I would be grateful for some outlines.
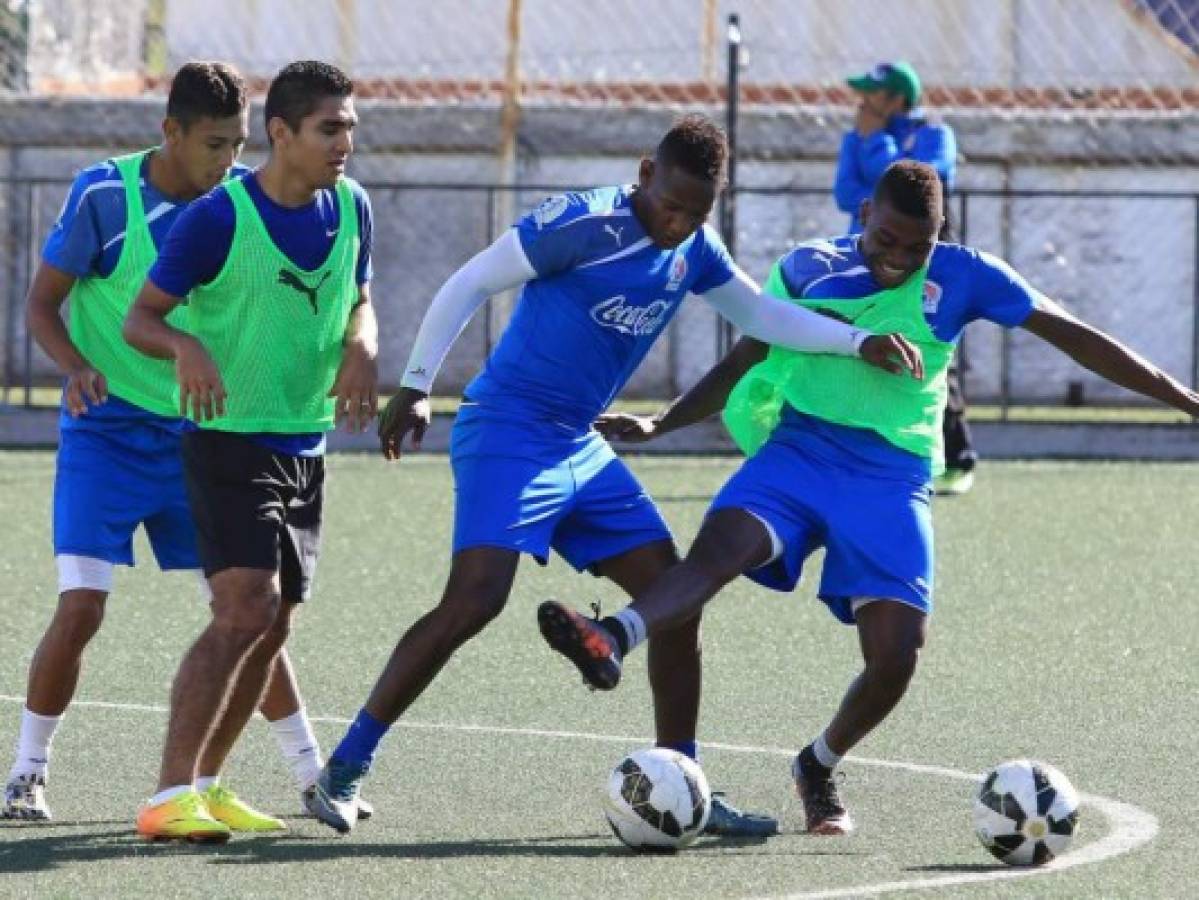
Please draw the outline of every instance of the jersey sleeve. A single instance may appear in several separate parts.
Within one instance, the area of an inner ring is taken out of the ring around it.
[[[710,225],[704,224],[697,236],[702,243],[699,249],[699,258],[700,266],[699,273],[691,288],[692,292],[701,294],[728,283],[733,277],[736,271],[736,265],[718,233]]]
[[[219,274],[227,258],[232,245],[235,226],[235,214],[231,198],[225,190],[219,188],[193,202],[181,212],[168,233],[148,276],[157,287],[169,295],[180,298],[185,297],[198,285],[210,282]]]
[[[350,185],[352,190],[359,219],[359,229],[360,243],[356,269],[356,280],[359,287],[371,282],[373,275],[372,251],[373,239],[373,210],[369,196],[365,189],[355,181],[351,181]]]
[[[80,279],[95,273],[103,251],[99,216],[94,204],[96,192],[90,189],[95,185],[112,178],[119,180],[119,175],[111,163],[84,169],[76,176],[58,217],[43,246],[42,259],[56,268]]]
[[[970,280],[971,289],[970,318],[987,320],[1005,327],[1016,327],[1024,323],[1044,296],[1028,283],[1026,279],[1002,259],[985,252],[975,251]]]
[[[591,212],[589,202],[581,195],[572,193],[549,197],[530,213],[517,221],[515,228],[525,255],[538,276],[543,278],[572,269],[582,262],[587,243],[573,225]]]

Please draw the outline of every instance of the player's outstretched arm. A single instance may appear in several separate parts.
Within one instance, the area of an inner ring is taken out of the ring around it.
[[[1116,384],[1171,406],[1193,416],[1199,416],[1199,394],[1187,388],[1167,373],[1106,333],[1074,317],[1052,301],[1040,297],[1034,309],[1022,326],[1065,353],[1081,365]]]
[[[363,432],[376,417],[378,405],[377,385],[378,325],[369,290],[369,284],[359,285],[359,298],[348,319],[343,346],[343,355],[336,377],[328,395],[335,399],[335,425],[346,423],[351,432]]]
[[[380,420],[379,433],[382,453],[387,460],[399,460],[405,435],[412,433],[414,449],[418,449],[431,415],[427,398],[437,374],[452,345],[478,308],[492,295],[519,287],[536,276],[536,272],[525,254],[515,229],[509,229],[491,245],[474,257],[452,275],[436,294],[422,321],[401,381],[401,390],[387,405]]]
[[[147,279],[126,316],[122,331],[124,339],[136,349],[149,356],[175,360],[176,377],[180,387],[180,415],[186,416],[190,413],[195,421],[208,420],[224,414],[226,393],[218,371],[208,352],[195,337],[175,328],[166,321],[166,317],[182,300],[159,289],[151,280]]]
[[[65,405],[71,416],[76,417],[85,413],[88,405],[102,403],[107,399],[107,383],[102,373],[95,369],[74,344],[60,313],[62,305],[75,283],[77,277],[43,261],[36,271],[27,296],[26,313],[27,328],[34,339],[66,376],[63,394]]]
[[[595,426],[607,439],[640,443],[703,420],[723,410],[730,393],[739,380],[755,365],[765,359],[769,349],[767,345],[751,338],[741,338],[730,352],[711,369],[690,389],[667,405],[662,411],[653,416],[639,416],[626,413],[605,413],[597,419]]]

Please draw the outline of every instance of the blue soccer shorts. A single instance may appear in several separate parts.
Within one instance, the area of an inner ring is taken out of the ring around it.
[[[185,489],[178,433],[151,424],[123,421],[110,428],[63,429],[60,435],[53,500],[53,543],[56,556],[78,556],[124,565],[134,565],[133,534],[143,524],[158,565],[164,570],[200,568],[195,531]]]
[[[484,545],[528,553],[544,565],[552,548],[579,572],[648,543],[673,539],[663,517],[631,472],[596,431],[583,432],[546,422],[517,421],[474,407],[464,407],[455,423],[451,439],[451,459],[456,491],[453,552]]]
[[[836,465],[772,438],[734,474],[714,499],[709,512],[736,507],[754,515],[775,533],[781,552],[769,562],[744,574],[756,582],[775,590],[789,592],[797,586],[805,559],[818,548],[826,549],[818,595],[841,622],[854,624],[854,601],[865,597],[898,601],[930,614],[932,608],[934,553],[930,490],[927,484]]]

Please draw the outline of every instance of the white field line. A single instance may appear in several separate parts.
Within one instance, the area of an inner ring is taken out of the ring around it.
[[[776,896],[773,900],[830,900],[837,898],[862,897],[907,891],[933,889],[1043,876],[1079,866],[1098,863],[1129,852],[1151,841],[1158,834],[1159,822],[1151,813],[1121,801],[1094,795],[1080,794],[1080,802],[1100,812],[1107,819],[1110,829],[1106,835],[1041,867],[996,869],[992,871],[949,874],[926,878],[876,883],[820,891]],[[465,724],[400,721],[395,727],[420,730],[491,734],[640,745],[652,742],[643,737],[597,734],[558,730]],[[865,757],[851,756],[845,760],[854,764],[902,770],[924,775],[976,782],[981,775],[945,767]],[[163,714],[169,712],[165,706],[86,700],[76,700],[72,706]],[[790,749],[708,742],[703,742],[704,749],[728,752],[791,756],[795,752]],[[351,720],[339,717],[313,716],[311,722],[348,725]],[[0,694],[0,702],[24,704],[24,696]]]

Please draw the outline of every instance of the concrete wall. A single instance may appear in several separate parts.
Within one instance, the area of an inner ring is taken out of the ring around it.
[[[967,208],[970,243],[1005,256],[1037,286],[1189,381],[1194,357],[1196,210],[1194,199],[1013,199],[975,197]],[[497,181],[498,112],[488,108],[406,108],[378,101],[363,101],[359,152],[352,162],[352,174],[371,187],[376,216],[375,289],[383,330],[384,379],[396,380],[423,310],[443,279],[485,243],[498,227],[485,190],[441,190],[443,184],[483,186]],[[951,119],[968,154],[960,183],[967,189],[1165,190],[1199,193],[1199,119],[1132,119],[1107,122],[1097,140],[1093,125],[1048,116],[1011,118],[957,116]],[[23,367],[23,330],[18,309],[5,308],[22,297],[37,246],[52,223],[74,170],[119,149],[108,142],[116,121],[129,148],[154,142],[162,109],[158,101],[18,101],[0,102],[0,306],[11,341],[1,342],[9,371]],[[741,262],[750,273],[763,278],[773,260],[800,239],[843,231],[844,220],[827,193],[838,136],[823,110],[807,110],[786,117],[748,112],[741,122],[741,185],[815,190],[812,194],[742,194],[739,204],[737,243]],[[521,124],[517,175],[521,185],[588,185],[633,180],[638,154],[652,146],[672,118],[668,111],[629,111],[601,115],[580,109],[527,110]],[[1107,401],[1126,398],[1025,334],[1011,336],[1009,366],[1003,367],[1004,338],[998,329],[980,323],[969,331],[970,387],[976,397],[996,395],[1006,377],[1017,400],[1064,400],[1069,381],[1081,381],[1087,398]],[[702,301],[691,301],[630,386],[635,394],[664,396],[692,382],[715,358],[715,322]],[[477,368],[499,324],[480,314],[455,346],[438,390],[456,392]],[[1128,165],[1128,148],[1146,146],[1175,165]],[[516,194],[517,211],[532,207],[545,192],[530,187]],[[52,378],[52,367],[35,352],[35,376]],[[256,142],[245,155],[251,164],[263,157]]]

